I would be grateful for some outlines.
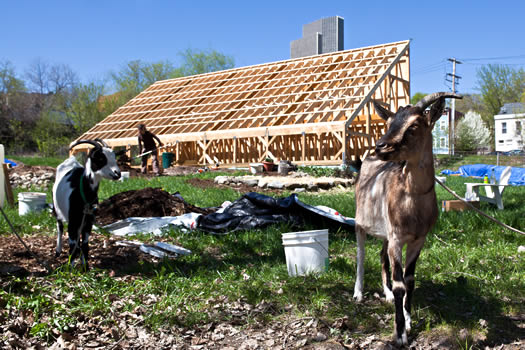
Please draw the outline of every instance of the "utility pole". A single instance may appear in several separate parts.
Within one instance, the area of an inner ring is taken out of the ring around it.
[[[451,115],[449,123],[449,154],[454,156],[454,147],[455,125],[455,99],[451,99]],[[453,63],[453,74],[447,73],[447,76],[451,76],[452,80],[446,80],[452,82],[452,92],[456,94],[456,79],[461,79],[461,77],[456,75],[456,64],[463,64],[455,58],[451,58],[447,59]]]

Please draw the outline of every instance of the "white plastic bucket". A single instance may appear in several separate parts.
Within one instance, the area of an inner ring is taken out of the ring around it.
[[[5,182],[6,180],[4,176],[3,164],[5,155],[4,154],[4,147],[1,143],[0,146],[0,207],[2,207],[3,209],[5,198],[5,187],[6,189]]]
[[[263,164],[261,163],[250,163],[250,172],[253,174],[262,173],[263,171]]]
[[[327,270],[329,262],[328,245],[328,229],[318,230],[298,232],[286,233],[282,234],[282,240],[285,251],[287,267],[289,276],[299,276],[309,274],[318,274]]]
[[[124,171],[122,173],[121,171],[121,176],[120,181],[122,182],[129,179],[130,175],[130,172]]]
[[[22,216],[27,214],[31,212],[37,212],[43,210],[46,206],[46,193],[32,192],[22,192],[18,194],[19,208],[19,215]]]

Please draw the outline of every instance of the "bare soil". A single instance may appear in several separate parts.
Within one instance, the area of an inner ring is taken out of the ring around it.
[[[186,202],[180,198],[173,195],[159,188],[152,188],[148,187],[140,190],[132,190],[119,193],[99,203],[96,217],[96,221],[98,225],[104,226],[129,217],[150,217],[177,216],[192,212],[203,214],[209,214],[216,210],[212,208],[200,208]]]
[[[93,234],[90,238],[90,267],[111,271],[109,272],[114,275],[122,275],[136,267],[139,261],[156,261],[150,255],[144,254],[137,248],[133,247],[125,247],[116,245],[115,242],[123,239],[120,237],[108,237],[98,234]],[[27,276],[43,276],[47,274],[46,268],[38,263],[36,259],[27,251],[19,240],[13,235],[2,236],[0,238],[0,277],[11,275],[22,277]],[[68,262],[67,251],[69,247],[65,244],[63,252],[59,257],[55,257],[56,238],[52,236],[41,234],[28,237],[22,237],[22,239],[39,259],[43,263],[48,265],[53,271]]]
[[[257,187],[247,185],[243,183],[240,183],[236,185],[230,185],[216,184],[213,180],[209,179],[193,178],[189,178],[186,182],[195,187],[204,189],[211,188],[227,189],[226,188],[234,189],[243,194],[245,193],[252,192],[266,193],[281,194],[285,191],[281,189],[272,189],[266,188],[262,189]]]

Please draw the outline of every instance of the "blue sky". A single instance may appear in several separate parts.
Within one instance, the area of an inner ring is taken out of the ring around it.
[[[525,67],[525,1],[518,0],[504,1],[447,1],[384,1],[378,0],[346,1],[273,1],[212,1],[80,0],[56,1],[0,0],[1,21],[0,59],[11,60],[20,76],[37,57],[52,63],[66,63],[86,82],[96,79],[103,79],[110,70],[119,70],[125,62],[136,59],[151,62],[167,60],[177,63],[179,59],[178,53],[186,49],[213,49],[234,57],[236,67],[240,67],[288,59],[291,41],[302,37],[302,25],[324,17],[338,15],[345,19],[345,49],[354,48],[411,39],[411,93],[422,92],[448,91],[451,85],[445,83],[445,74],[453,72],[447,58],[455,57],[465,62],[456,68],[462,78],[457,90],[461,93],[476,92],[476,71],[482,64],[493,63],[510,64],[514,67]]]

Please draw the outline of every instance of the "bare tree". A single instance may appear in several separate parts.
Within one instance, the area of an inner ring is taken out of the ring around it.
[[[49,91],[49,85],[50,67],[49,63],[41,58],[36,58],[30,65],[26,71],[25,75],[29,86],[28,86],[31,91],[37,92],[41,94],[47,94]]]
[[[50,67],[49,76],[49,87],[51,91],[56,94],[62,92],[66,90],[72,90],[78,83],[78,79],[77,75],[71,68],[71,67],[65,64],[55,64]]]

